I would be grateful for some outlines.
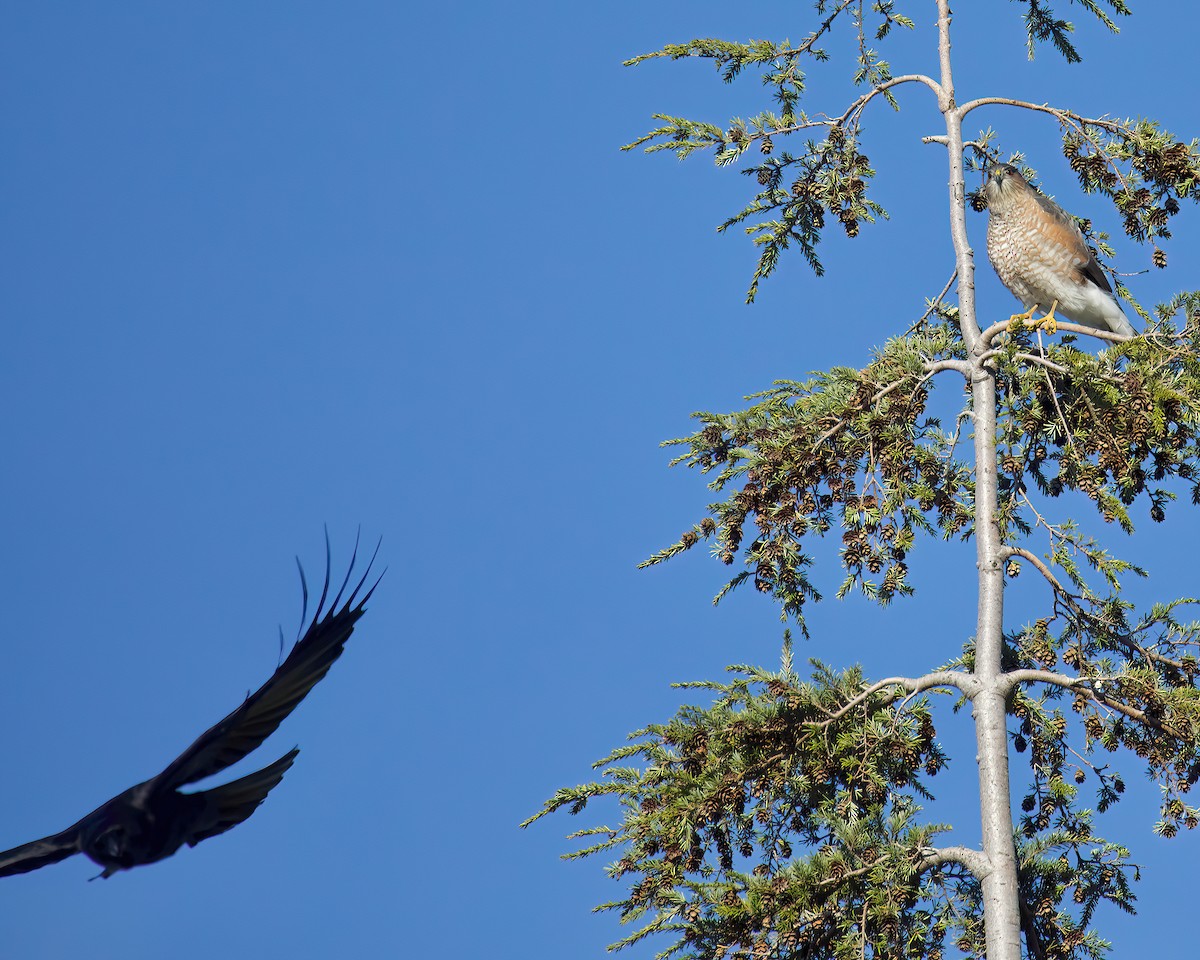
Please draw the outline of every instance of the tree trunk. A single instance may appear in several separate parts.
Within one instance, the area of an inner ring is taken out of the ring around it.
[[[975,674],[981,687],[972,700],[976,731],[983,847],[987,863],[982,881],[987,960],[1021,960],[1020,922],[1015,848],[1009,785],[1006,703],[1000,675],[1003,638],[1003,551],[995,516],[998,501],[996,443],[997,403],[995,380],[989,368],[978,359],[987,347],[981,342],[974,301],[974,261],[966,230],[962,119],[955,101],[951,60],[949,0],[937,0],[940,72],[940,106],[946,122],[946,145],[949,157],[950,217],[957,264],[960,324],[971,362],[975,476],[975,535],[978,575],[978,608],[975,641]]]

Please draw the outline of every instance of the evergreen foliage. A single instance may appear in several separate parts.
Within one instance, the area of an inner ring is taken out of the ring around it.
[[[704,958],[934,958],[950,953],[999,960],[1102,957],[1107,945],[1095,928],[1096,908],[1106,902],[1132,913],[1137,872],[1125,847],[1097,835],[1094,822],[1126,789],[1119,756],[1133,753],[1164,792],[1157,832],[1168,837],[1200,821],[1187,795],[1200,778],[1200,624],[1188,619],[1195,600],[1170,597],[1139,611],[1121,591],[1126,578],[1146,575],[1086,531],[1106,523],[1130,534],[1143,516],[1160,523],[1180,493],[1200,505],[1200,293],[1183,293],[1143,315],[1145,332],[1131,339],[1066,323],[1051,343],[1007,321],[982,329],[960,285],[973,263],[957,242],[958,304],[932,297],[924,317],[857,368],[837,367],[802,382],[780,381],[731,413],[698,413],[695,432],[667,443],[681,450],[672,463],[698,468],[717,497],[704,518],[644,564],[660,563],[705,542],[724,565],[741,565],[715,599],[747,581],[779,602],[782,616],[806,633],[804,607],[821,598],[809,577],[821,538],[837,536],[844,575],[839,597],[854,589],[882,604],[910,593],[907,559],[919,535],[975,540],[980,565],[980,622],[974,638],[924,674],[870,681],[855,667],[839,670],[814,660],[808,680],[794,670],[789,634],[779,671],[739,665],[728,682],[685,684],[716,696],[710,705],[685,707],[666,723],[649,725],[597,764],[599,779],[556,793],[528,823],[561,808],[580,815],[594,799],[615,798],[620,824],[582,828],[576,858],[611,852],[624,897],[602,906],[636,927],[616,948],[658,934],[659,955]],[[911,23],[892,1],[817,0],[817,25],[801,44],[696,40],[635,58],[711,59],[725,83],[755,73],[771,92],[774,108],[720,125],[660,114],[660,125],[627,146],[686,155],[712,148],[718,166],[741,164],[761,189],[719,229],[741,223],[762,249],[749,294],[778,266],[780,251],[795,245],[819,275],[817,247],[830,215],[850,237],[884,211],[865,194],[873,170],[862,150],[859,122],[868,104],[906,82],[933,88],[947,122],[952,178],[1001,158],[990,130],[963,144],[960,121],[977,107],[1000,103],[1051,115],[1062,128],[1064,153],[1084,190],[1109,197],[1128,237],[1150,246],[1157,267],[1181,200],[1199,198],[1200,151],[1146,120],[1088,119],[1062,108],[996,98],[954,104],[946,58],[939,78],[895,76],[870,44]],[[920,805],[947,760],[938,743],[928,696],[938,691],[972,703],[980,748],[984,850],[937,845],[945,826],[923,822]],[[859,40],[854,79],[866,92],[838,115],[804,113],[804,58],[826,59],[819,42],[845,24]],[[1003,584],[1027,567],[1045,581],[1045,606],[1022,628],[1003,628]],[[1030,47],[1047,42],[1070,62],[1080,60],[1067,23],[1046,0],[1022,0]],[[1122,0],[1079,0],[1080,7],[1110,28],[1131,10]],[[1025,779],[1017,817],[1008,810],[1008,748]],[[957,239],[967,206],[982,202],[964,189],[950,226]],[[1101,524],[1076,521],[1069,511],[1088,502]],[[949,9],[938,0],[947,58]],[[790,152],[782,144],[821,131]],[[1099,233],[1092,238],[1104,256],[1113,253]]]

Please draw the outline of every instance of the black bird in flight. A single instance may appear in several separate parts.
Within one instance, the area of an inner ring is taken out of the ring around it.
[[[346,578],[327,609],[325,605],[330,586],[330,548],[326,537],[326,580],[311,624],[270,678],[231,713],[202,734],[158,775],[126,790],[59,833],[0,852],[0,877],[29,872],[81,852],[105,869],[99,876],[106,878],[119,871],[165,859],[177,852],[184,843],[190,846],[227,831],[249,817],[283,777],[299,752],[295,748],[267,767],[229,783],[204,791],[184,793],[179,788],[210,776],[236,763],[260,745],[325,675],[341,653],[378,582],[378,578],[359,599],[376,556],[343,603],[357,556],[357,543]],[[308,587],[298,559],[303,595],[302,625],[307,617]]]

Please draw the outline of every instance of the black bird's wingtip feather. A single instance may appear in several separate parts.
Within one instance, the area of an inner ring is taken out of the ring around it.
[[[325,573],[321,596],[314,613],[313,623],[309,627],[310,631],[314,625],[315,626],[324,608],[330,586],[331,574],[331,546],[327,526],[325,529],[325,539],[326,561]]]
[[[357,563],[357,542],[344,585],[332,602],[328,604],[332,574],[331,546],[326,532],[326,570],[320,600],[307,627],[268,680],[236,709],[204,733],[160,775],[164,782],[176,786],[197,781],[237,762],[265,740],[324,676],[340,656],[378,581],[360,598],[359,593],[369,577],[380,548],[381,541],[351,595],[342,603],[345,588]],[[309,591],[302,564],[298,561],[306,616]]]
[[[307,618],[307,612],[309,593],[307,581],[303,566],[298,554],[295,558],[301,581],[302,589],[302,614],[300,620],[300,625],[297,635],[298,640],[304,627],[304,624]]]

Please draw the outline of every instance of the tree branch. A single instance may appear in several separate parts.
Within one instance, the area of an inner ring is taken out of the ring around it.
[[[959,108],[959,117],[963,117],[976,108],[989,105],[1005,105],[1048,114],[1055,117],[1061,126],[1071,126],[1084,138],[1095,147],[1101,146],[1087,132],[1087,127],[1097,127],[1124,139],[1129,139],[1130,134],[1127,128],[1120,123],[1102,118],[1086,118],[1069,110],[1053,107],[1046,103],[1039,104],[1004,97],[987,97],[970,101]],[[1106,165],[1119,179],[1124,189],[1129,190],[1130,186],[1127,179],[1119,168],[1109,157],[1105,156]]]
[[[1104,706],[1144,725],[1179,740],[1187,740],[1186,735],[1155,719],[1142,710],[1104,695],[1098,688],[1102,682],[1112,682],[1115,678],[1109,677],[1073,677],[1069,675],[1036,669],[1021,669],[1007,672],[1001,678],[1009,690],[1023,683],[1042,683],[1064,689],[1083,696],[1100,706]]]
[[[748,134],[744,141],[748,144],[765,136],[786,135],[819,126],[836,127],[852,126],[870,101],[894,87],[905,83],[920,82],[932,88],[936,94],[940,94],[940,87],[932,78],[921,74],[912,74],[893,78],[874,87],[857,99],[838,118],[822,116],[786,126],[779,126],[762,133]]]
[[[956,109],[960,120],[975,109],[989,105],[1006,105],[1049,114],[1063,122],[1069,121],[1097,126],[1114,133],[1119,133],[1121,129],[1120,124],[1100,118],[1093,119],[1084,117],[1071,111],[1051,106],[1047,103],[1038,104],[1031,102],[1001,97],[985,97],[969,101]]]
[[[1002,550],[1002,554],[1005,559],[1016,556],[1029,561],[1043,576],[1049,583],[1055,591],[1070,596],[1069,592],[1054,575],[1048,565],[1042,560],[1030,551],[1022,547],[1005,546]]]
[[[976,878],[981,880],[992,871],[991,865],[985,854],[981,851],[963,846],[953,846],[941,848],[927,848],[923,850],[920,865],[923,868],[938,866],[945,863],[957,863],[967,868]]]
[[[896,687],[906,694],[915,694],[939,687],[952,687],[957,689],[969,698],[978,690],[978,684],[971,675],[957,671],[936,671],[917,678],[895,677],[883,679],[872,684],[833,713],[827,713],[827,719],[816,725],[824,728],[835,722],[866,701],[881,690],[891,687]]]
[[[925,374],[915,382],[914,388],[919,387],[937,374],[946,371],[956,371],[965,377],[969,377],[970,367],[968,362],[954,359],[945,359],[938,361],[924,364]],[[892,383],[876,392],[869,400],[872,405],[908,383],[910,379],[906,377]],[[841,418],[816,439],[813,446],[815,448],[838,433],[846,424],[846,418]]]
[[[1079,324],[1057,320],[1056,325],[1059,330],[1071,333],[1089,336],[1116,343],[1124,343],[1134,338],[1128,336]],[[980,334],[982,342],[990,346],[992,339],[1002,332],[1011,332],[1012,318],[992,324]]]
[[[830,29],[833,23],[840,14],[856,0],[845,0],[824,20],[820,27],[811,34],[793,51],[786,51],[784,55],[789,56],[796,56],[808,53],[819,38]]]
[[[1069,368],[1052,362],[1046,356],[1017,351],[1011,355],[1013,356],[1057,373],[1064,374],[1070,373]],[[1001,348],[993,348],[980,355],[980,362],[985,363],[1008,352]]]

